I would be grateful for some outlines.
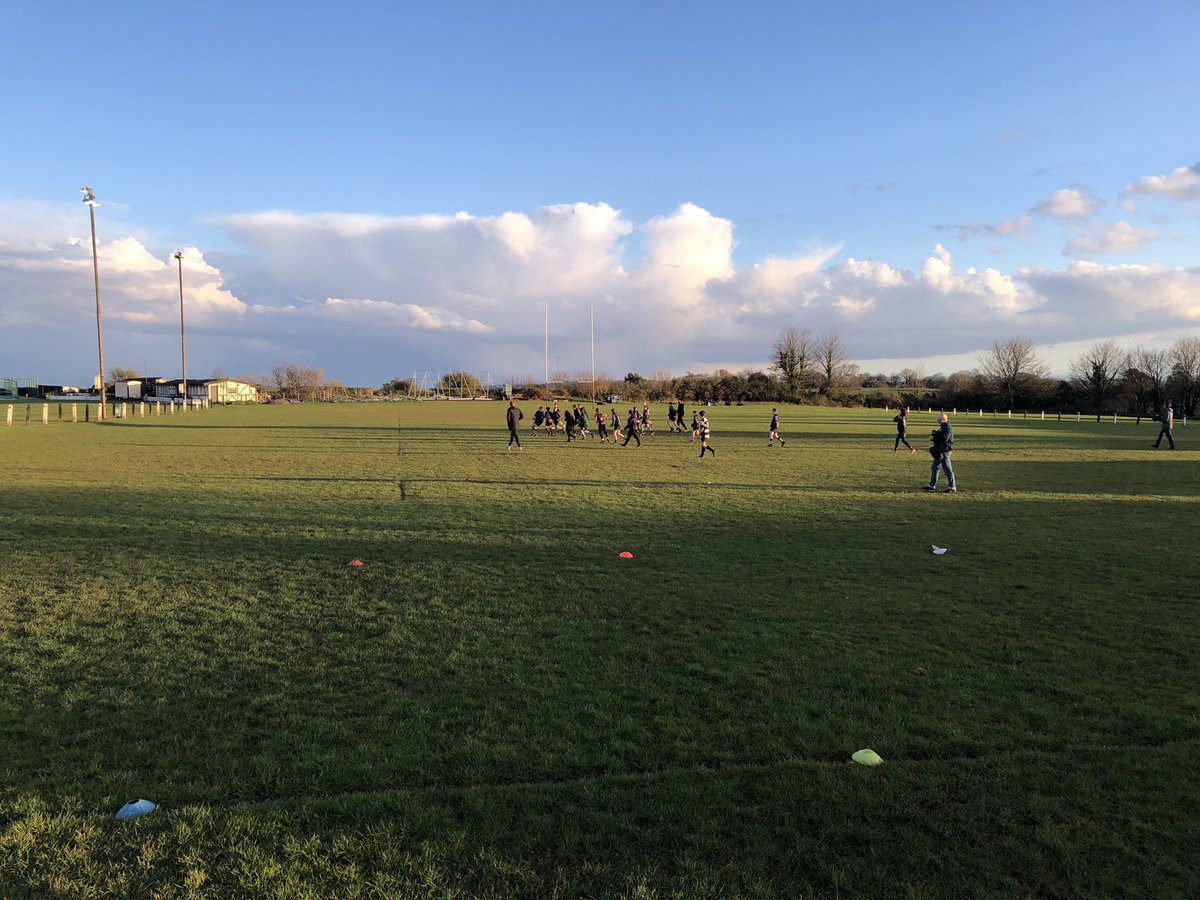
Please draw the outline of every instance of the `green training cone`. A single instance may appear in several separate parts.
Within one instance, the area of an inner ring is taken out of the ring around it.
[[[881,765],[884,761],[874,750],[866,748],[853,753],[851,759],[855,762],[863,765],[872,766]]]

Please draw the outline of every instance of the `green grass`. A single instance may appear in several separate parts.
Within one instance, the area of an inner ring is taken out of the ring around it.
[[[310,405],[228,409],[92,424],[0,428],[7,473],[0,522],[0,896],[101,897],[728,897],[1200,896],[1195,755],[1200,748],[1199,484],[1189,428],[1175,431],[1181,451],[1151,453],[1156,426],[956,417],[957,496],[924,495],[932,414],[909,419],[917,456],[891,454],[891,413],[783,408],[784,449],[765,447],[769,407],[710,409],[718,457],[701,461],[686,438],[659,433],[638,449],[524,436],[525,451],[507,453],[499,403]],[[162,804],[150,817],[119,823],[111,815],[132,796]],[[848,762],[858,748],[873,747],[887,762],[871,770]]]

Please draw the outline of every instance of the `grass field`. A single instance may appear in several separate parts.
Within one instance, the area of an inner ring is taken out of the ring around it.
[[[890,413],[783,408],[784,449],[765,447],[769,407],[710,409],[717,457],[699,461],[697,444],[660,432],[638,449],[526,437],[523,452],[505,452],[500,403],[277,405],[115,422],[0,428],[5,469],[0,540],[0,896],[97,897],[1200,897],[1200,810],[1195,757],[1200,748],[1200,482],[1191,429],[1177,428],[1178,452],[1150,451],[1157,426],[955,417],[958,496],[924,495],[932,414],[912,414],[915,455],[893,454]],[[132,796],[161,804],[149,817],[121,822],[111,817]],[[870,746],[887,761],[879,768],[855,766],[848,756]]]

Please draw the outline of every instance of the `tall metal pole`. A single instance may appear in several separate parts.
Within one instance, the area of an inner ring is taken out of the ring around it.
[[[594,335],[594,304],[590,308],[591,340],[591,360],[592,376],[591,380],[592,392],[592,402],[594,405],[596,394],[595,387],[596,383],[595,372],[595,358]]]
[[[89,206],[93,260],[98,348],[99,368],[99,420],[104,421],[106,417],[106,405],[105,372],[102,335],[102,324],[98,268],[98,262],[96,228],[94,210],[96,203],[94,193],[90,187],[85,187],[80,189],[85,195],[83,202]]]
[[[187,412],[188,398],[188,385],[186,371],[186,349],[184,319],[184,300],[182,270],[182,251],[176,251],[174,255],[178,263],[179,277],[180,316],[181,334],[181,353],[183,397],[184,397],[183,411]]]
[[[548,388],[549,385],[548,351],[548,304],[545,304],[545,368],[544,381]]]

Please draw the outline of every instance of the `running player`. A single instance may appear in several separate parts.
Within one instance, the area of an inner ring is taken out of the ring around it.
[[[770,427],[768,447],[773,446],[773,440],[778,439],[782,448],[786,443],[778,433],[779,427],[779,420],[777,408],[773,408]]]

